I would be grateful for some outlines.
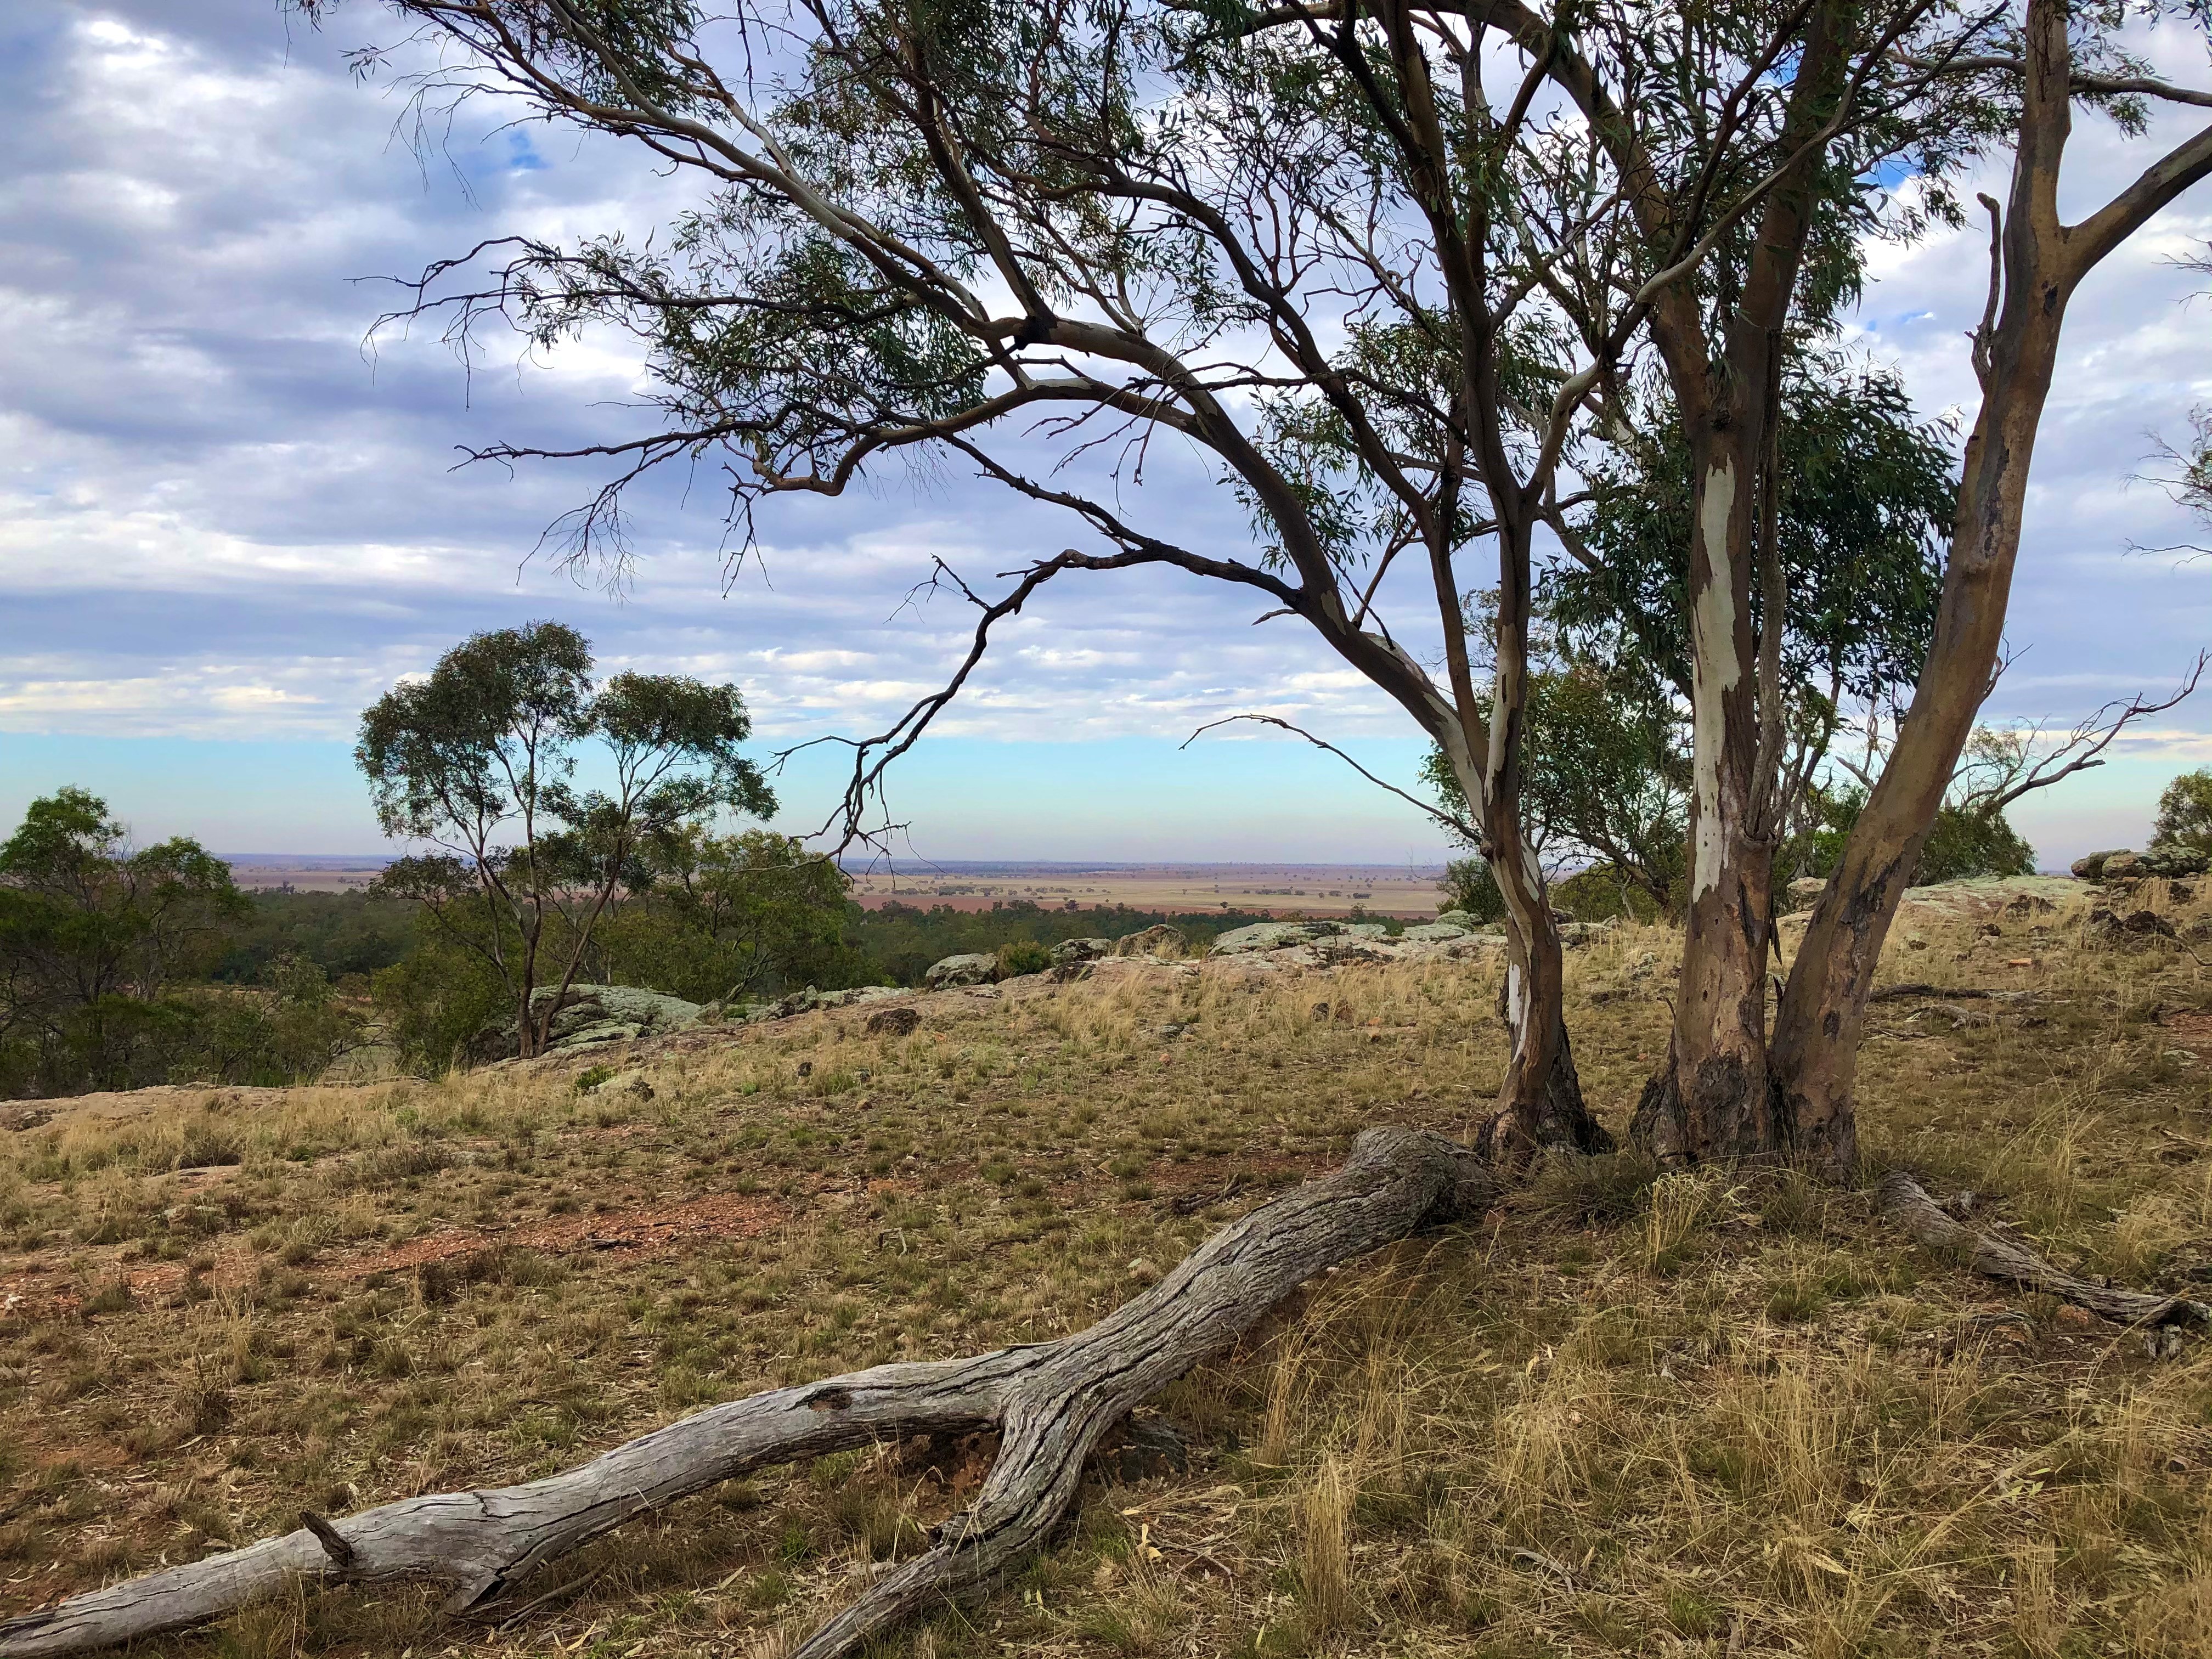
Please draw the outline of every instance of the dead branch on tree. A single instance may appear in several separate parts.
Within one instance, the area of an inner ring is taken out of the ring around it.
[[[300,1531],[74,1597],[52,1608],[0,1623],[0,1659],[82,1654],[202,1623],[311,1580],[328,1583],[421,1577],[452,1584],[454,1609],[489,1602],[531,1573],[639,1516],[751,1469],[917,1435],[998,1431],[1001,1449],[973,1507],[937,1528],[924,1554],[890,1567],[792,1652],[791,1659],[833,1659],[947,1596],[993,1583],[1043,1545],[1074,1500],[1087,1455],[1133,1409],[1204,1358],[1226,1349],[1309,1278],[1425,1227],[1480,1213],[1499,1195],[1496,1181],[1467,1147],[1426,1132],[1382,1127],[1363,1132],[1339,1170],[1266,1204],[1222,1231],[1149,1290],[1092,1327],[1058,1340],[951,1360],[885,1365],[716,1406],[618,1447],[574,1469],[519,1486],[412,1498],[333,1521],[303,1515]]]
[[[1967,811],[1997,813],[2034,790],[2049,787],[2079,772],[2104,766],[2104,753],[2130,725],[2172,708],[2193,694],[2212,658],[2212,652],[2201,652],[2173,694],[2154,699],[2145,695],[2110,702],[2081,721],[2048,752],[2038,754],[2044,732],[2040,725],[1989,733],[1989,742],[1970,744],[1961,776],[1970,777],[1978,771],[1984,775],[1960,804]]]

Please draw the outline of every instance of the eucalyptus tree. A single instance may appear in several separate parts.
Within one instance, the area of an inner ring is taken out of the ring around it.
[[[1792,361],[1820,344],[1855,291],[1864,234],[1921,228],[1929,207],[1885,211],[1881,169],[1902,164],[1937,181],[1989,122],[1937,70],[1988,34],[1988,21],[1939,0],[1789,0],[1680,10],[1603,1],[1577,11],[1571,29],[1514,0],[1498,0],[1484,15],[1544,57],[1555,86],[1575,103],[1624,185],[1624,232],[1561,300],[1587,335],[1609,327],[1624,301],[1638,310],[1649,357],[1613,387],[1611,440],[1632,457],[1657,439],[1676,452],[1634,468],[1686,474],[1680,544],[1662,563],[1678,611],[1692,734],[1685,947],[1668,1056],[1639,1102],[1632,1132],[1666,1161],[1771,1151],[1777,1142],[1765,1064],[1766,987],[1771,939],[1771,864],[1804,769],[1805,745],[1791,744],[1796,696],[1784,653],[1783,386]],[[1663,409],[1667,431],[1640,431],[1638,415]],[[1553,526],[1576,548],[1572,514],[1562,507]],[[1608,579],[1634,586],[1635,569],[1613,568]]]
[[[776,804],[757,765],[738,751],[751,725],[738,689],[684,678],[620,673],[595,686],[590,643],[562,623],[544,622],[476,635],[444,653],[428,676],[398,685],[363,713],[356,753],[386,835],[433,848],[398,860],[378,878],[377,890],[414,899],[442,933],[495,974],[515,1011],[517,1052],[525,1058],[542,1051],[555,1017],[591,946],[593,931],[621,887],[642,881],[641,850],[726,809],[767,816]],[[578,744],[596,738],[608,787],[578,787],[574,781]],[[544,970],[548,954],[560,965],[556,980]]]
[[[720,456],[732,471],[732,513],[750,532],[762,504],[781,495],[832,495],[902,464],[954,465],[1069,520],[1090,544],[1027,562],[994,596],[941,572],[977,608],[972,639],[947,684],[854,747],[844,817],[848,835],[867,821],[884,774],[963,686],[1001,623],[1049,581],[1152,566],[1248,590],[1267,620],[1293,619],[1383,691],[1448,755],[1504,890],[1510,924],[1512,1058],[1486,1133],[1517,1154],[1540,1142],[1601,1143],[1577,1089],[1560,1012],[1559,939],[1518,813],[1533,537],[1636,317],[1582,333],[1565,325],[1554,289],[1622,210],[1621,187],[1582,119],[1547,90],[1544,68],[1467,17],[1407,6],[1294,18],[1143,0],[1057,9],[996,1],[800,0],[731,9],[635,0],[393,0],[447,55],[416,90],[432,101],[493,91],[520,96],[543,118],[615,136],[700,182],[701,203],[659,240],[503,241],[428,274],[413,313],[446,306],[460,337],[504,323],[548,345],[597,325],[629,331],[649,361],[654,428],[571,453],[606,458],[611,474],[563,527],[572,554],[620,553],[623,492],[656,465]],[[1242,546],[1194,544],[1176,501],[1130,488],[1152,444],[1181,445],[1244,502],[1253,529]],[[1479,580],[1498,586],[1497,693],[1482,711],[1461,602]]]
[[[2101,262],[2212,170],[2212,122],[2189,116],[2190,133],[2166,149],[2145,142],[2147,107],[2212,111],[2212,89],[2167,84],[2125,54],[2125,25],[2149,20],[2205,32],[2212,19],[2200,3],[2069,8],[2064,0],[2028,0],[2009,42],[1999,51],[1955,58],[1940,67],[2006,114],[2012,173],[2007,202],[1980,198],[1990,221],[1990,284],[1984,312],[1971,338],[1972,362],[1983,395],[1967,439],[1935,636],[1895,740],[1801,943],[1777,1012],[1771,1056],[1776,1139],[1831,1170],[1847,1170],[1856,1160],[1855,1076],[1858,1047],[1879,954],[1921,848],[1937,817],[1999,660],[2007,604],[2019,553],[2028,476],[2041,416],[2053,383],[2065,313],[2077,289]],[[2075,106],[2101,106],[2139,151],[2140,170],[2122,189],[2071,225],[2059,215],[2058,191]]]
[[[1964,9],[1935,0],[1815,0],[1727,15],[1601,3],[1578,9],[1571,30],[1516,0],[1486,0],[1486,21],[1543,53],[1554,84],[1577,106],[1625,185],[1632,234],[1607,245],[1613,266],[1560,297],[1589,333],[1613,314],[1589,296],[1629,293],[1646,308],[1652,363],[1689,468],[1687,526],[1677,561],[1693,745],[1686,946],[1668,1058],[1638,1106],[1635,1138],[1668,1162],[1790,1152],[1840,1174],[1854,1158],[1850,1084],[1873,963],[1995,667],[2034,423],[2047,389],[2065,298],[2089,268],[2207,169],[2205,134],[2153,159],[2136,184],[2078,227],[2060,224],[2051,193],[2072,104],[2087,101],[2138,133],[2145,100],[2205,105],[2208,94],[2160,83],[2124,51],[2130,21],[2206,17],[2187,0],[2081,8],[2070,37],[2063,3]],[[1966,162],[2008,147],[2014,158],[2014,202],[1992,250],[1998,272],[1973,349],[1986,394],[1953,506],[1936,623],[1916,676],[1911,741],[1899,741],[1796,963],[1769,1042],[1772,860],[1789,811],[1790,694],[1784,664],[1795,601],[1777,510],[1787,481],[1779,444],[1784,374],[1856,295],[1864,240],[1963,222],[1954,184]],[[1633,400],[1623,397],[1618,439],[1632,450]],[[1572,546],[1571,514],[1553,525]]]

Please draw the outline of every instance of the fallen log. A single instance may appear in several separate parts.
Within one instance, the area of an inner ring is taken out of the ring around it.
[[[2212,1306],[2178,1296],[2163,1296],[2104,1285],[2068,1273],[2051,1264],[2015,1240],[1967,1225],[1936,1200],[1911,1175],[1894,1170],[1879,1183],[1878,1199],[1881,1210],[1926,1247],[1957,1255],[1984,1276],[2054,1295],[2118,1323],[2155,1327],[2187,1324],[2212,1328]]]
[[[916,1435],[999,1431],[1000,1449],[972,1508],[939,1525],[923,1554],[889,1568],[792,1652],[789,1659],[833,1659],[942,1598],[996,1581],[1042,1545],[1074,1498],[1087,1455],[1131,1410],[1206,1358],[1231,1346],[1307,1279],[1427,1226],[1480,1212],[1499,1195],[1495,1180],[1470,1150],[1434,1133],[1381,1127],[1363,1133],[1339,1170],[1273,1200],[1222,1231],[1150,1289],[1092,1327],[1055,1341],[944,1361],[885,1365],[716,1406],[618,1447],[573,1470],[514,1487],[416,1497],[332,1520],[307,1515],[291,1534],[70,1598],[50,1608],[0,1622],[0,1659],[85,1653],[201,1623],[311,1581],[326,1583],[420,1577],[452,1584],[453,1610],[488,1603],[531,1573],[639,1515],[762,1467]]]

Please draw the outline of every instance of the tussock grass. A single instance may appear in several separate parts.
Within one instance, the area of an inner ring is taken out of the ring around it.
[[[1243,964],[1108,965],[1084,981],[933,996],[912,1035],[874,1036],[839,1012],[558,1063],[342,1088],[160,1091],[71,1103],[0,1150],[0,1571],[10,1608],[289,1526],[294,1515],[545,1473],[702,1403],[878,1361],[1046,1339],[1096,1319],[1234,1215],[1336,1160],[1364,1123],[1394,1120],[1461,1132],[1494,1091],[1504,1059],[1486,965],[1390,965],[1270,976]],[[1243,1348],[1176,1383],[1157,1407],[1192,1443],[1188,1472],[1089,1489],[1070,1534],[1017,1585],[884,1644],[884,1655],[1088,1654],[1924,1654],[2207,1656],[2212,1621],[2212,1364],[2201,1348],[2154,1364],[2134,1338],[1966,1276],[1886,1232],[1867,1200],[1779,1170],[1666,1175],[1626,1155],[1556,1161],[1484,1224],[1407,1243],[1318,1281]],[[2186,954],[2098,944],[2071,910],[2016,914],[1959,903],[1908,910],[1888,976],[1920,984],[2033,992],[2021,1000],[1885,1000],[1860,1067],[1869,1159],[1992,1195],[1996,1217],[2083,1269],[2176,1286],[2212,1270],[2212,989]],[[772,1654],[971,1493],[989,1447],[885,1448],[763,1474],[623,1529],[531,1588],[547,1600],[513,1628],[441,1617],[431,1590],[351,1589],[254,1611],[163,1650],[196,1654]],[[1669,934],[1625,927],[1570,955],[1571,1015],[1588,1093],[1618,1127],[1664,1045]],[[652,1096],[578,1092],[580,1073],[642,1066]],[[2146,898],[2186,927],[2203,914],[2154,883]]]

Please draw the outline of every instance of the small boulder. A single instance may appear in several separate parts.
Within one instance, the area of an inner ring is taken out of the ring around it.
[[[2100,904],[2091,908],[2087,920],[2091,932],[2113,943],[2124,943],[2156,938],[2174,939],[2177,932],[2170,921],[2155,912],[2144,908],[2122,914]]]
[[[1826,890],[1827,878],[1815,876],[1804,876],[1794,878],[1787,884],[1787,896],[1793,904],[1802,908],[1815,903]]]
[[[641,1069],[634,1068],[617,1073],[603,1079],[587,1091],[595,1096],[627,1096],[642,1101],[649,1101],[654,1097],[654,1091]]]
[[[2094,882],[2103,879],[2106,862],[2112,858],[2121,856],[2124,849],[2093,852],[2075,861],[2071,866],[2071,873],[2078,879]]]
[[[864,1030],[871,1036],[908,1036],[921,1025],[920,1012],[909,1005],[878,1009],[869,1015],[864,1024]]]
[[[538,987],[531,1000],[533,1015],[541,1018],[557,996],[558,1004],[549,1024],[547,1052],[568,1051],[607,1042],[633,1040],[686,1029],[696,1024],[704,1011],[702,1005],[639,988],[586,983],[572,985],[563,993],[556,987]],[[467,1045],[470,1060],[481,1063],[514,1056],[518,1048],[516,1021],[511,1017],[482,1030]]]
[[[1115,948],[1115,941],[1105,938],[1079,938],[1060,941],[1051,948],[1052,965],[1056,968],[1090,962],[1111,955]]]
[[[985,953],[963,953],[948,957],[932,965],[924,974],[924,988],[933,990],[988,984],[995,980],[998,964],[995,955]]]
[[[2130,850],[2122,850],[2107,854],[2102,862],[2099,879],[2108,884],[2137,879],[2152,873],[2141,855]]]

